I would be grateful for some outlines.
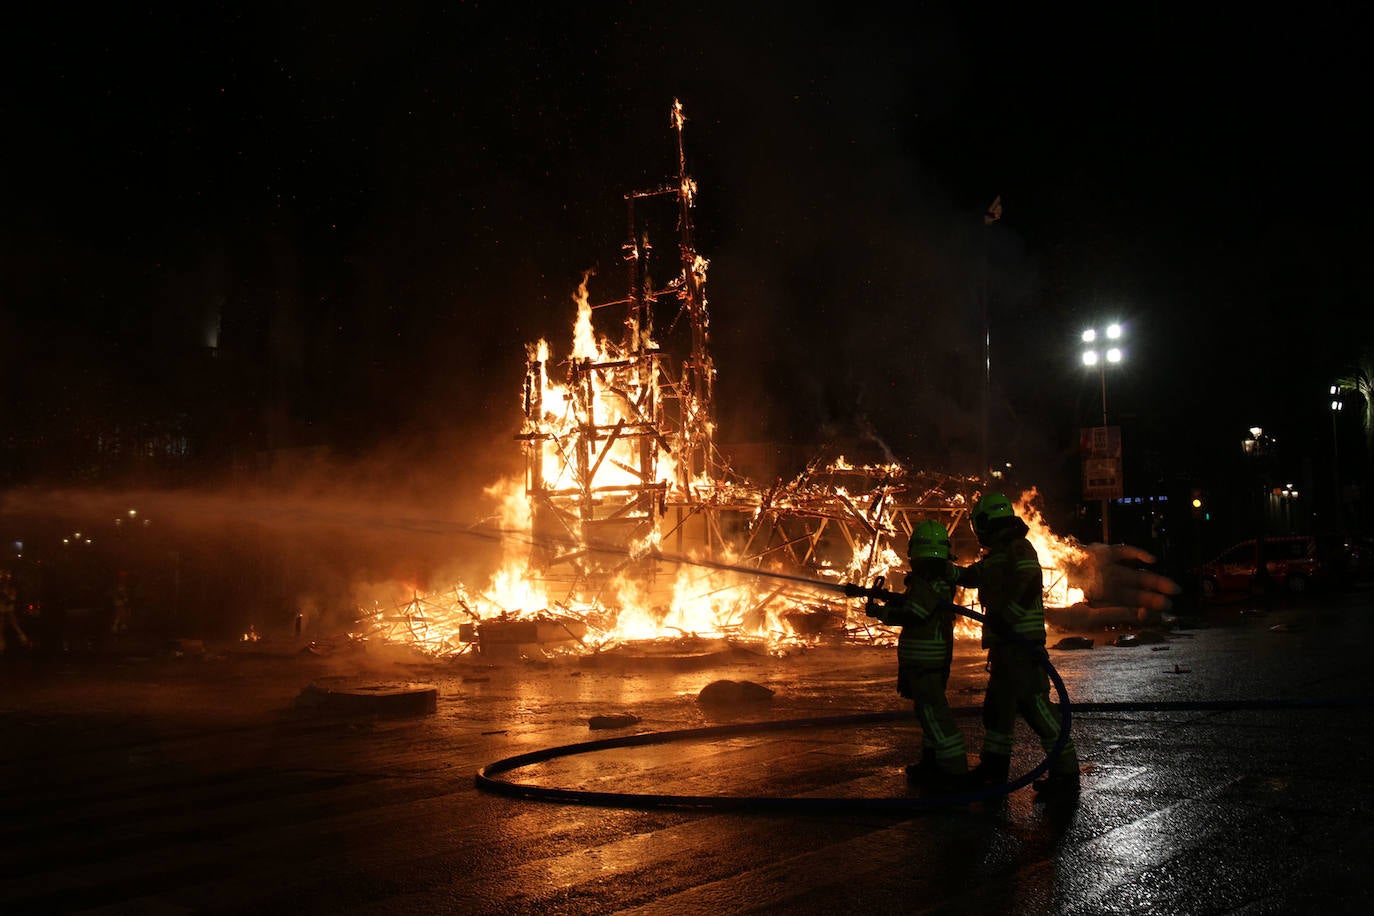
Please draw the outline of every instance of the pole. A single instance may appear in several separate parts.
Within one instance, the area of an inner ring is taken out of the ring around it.
[[[1333,448],[1333,472],[1335,489],[1334,490],[1335,501],[1334,505],[1336,517],[1337,528],[1338,534],[1344,534],[1344,509],[1341,488],[1341,481],[1339,471],[1339,455],[1338,451],[1337,418],[1338,410],[1333,408],[1331,412],[1332,418]]]
[[[1271,583],[1267,563],[1266,536],[1269,481],[1269,464],[1271,444],[1269,437],[1261,433],[1256,435],[1255,456],[1255,466],[1257,471],[1258,509],[1255,565],[1256,569],[1251,586],[1252,594],[1258,597],[1267,605],[1271,597]]]
[[[990,372],[990,319],[988,265],[989,260],[988,247],[988,221],[985,216],[984,226],[981,265],[981,300],[984,337],[983,344],[984,379],[981,408],[981,436],[978,475],[980,479],[989,472],[990,465],[989,442],[989,418],[991,391]]]
[[[1100,364],[1101,393],[1102,397],[1102,416],[1103,436],[1109,438],[1107,429],[1108,421],[1105,376],[1105,361]],[[1109,527],[1109,512],[1110,498],[1104,497],[1101,502],[1102,530],[1102,540],[1104,544],[1110,544]]]

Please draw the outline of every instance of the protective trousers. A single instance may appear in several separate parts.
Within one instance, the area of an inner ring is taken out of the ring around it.
[[[933,756],[938,771],[951,775],[960,775],[967,772],[967,758],[963,734],[957,726],[946,698],[946,687],[949,669],[936,669],[902,665],[900,672],[903,687],[902,694],[912,700],[922,731],[923,753]]]
[[[983,706],[983,721],[985,732],[982,754],[1011,757],[1016,719],[1019,714],[1037,735],[1046,753],[1050,751],[1060,735],[1061,720],[1056,706],[1049,701],[1049,678],[1031,653],[1031,649],[1014,644],[998,644],[990,647],[988,652],[989,678]],[[1051,763],[1051,772],[1055,774],[1077,774],[1080,767],[1073,740],[1069,737],[1060,753]]]

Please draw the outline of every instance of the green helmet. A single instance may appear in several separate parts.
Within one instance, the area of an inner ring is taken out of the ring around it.
[[[976,535],[982,540],[989,529],[990,524],[993,520],[1014,517],[1015,513],[1011,501],[1002,493],[990,493],[983,496],[974,507],[972,514],[972,524]]]
[[[914,560],[930,558],[948,560],[952,557],[948,532],[941,522],[932,519],[923,521],[915,526],[909,543],[909,557]]]

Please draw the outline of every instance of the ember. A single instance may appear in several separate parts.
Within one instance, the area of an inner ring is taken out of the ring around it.
[[[899,465],[855,466],[843,458],[809,467],[789,482],[763,487],[735,472],[715,443],[714,366],[710,356],[706,280],[709,263],[693,247],[691,218],[697,186],[685,169],[682,105],[674,103],[671,122],[677,141],[677,175],[660,187],[627,193],[629,224],[623,250],[628,293],[612,301],[592,304],[587,273],[574,296],[576,311],[569,354],[560,360],[546,339],[529,346],[523,392],[524,421],[517,436],[526,457],[524,478],[499,481],[485,491],[496,505],[495,522],[479,530],[502,545],[503,562],[480,592],[459,583],[438,592],[407,586],[399,603],[363,609],[357,638],[407,645],[434,657],[505,650],[589,654],[620,644],[669,638],[761,641],[779,651],[789,643],[894,641],[896,633],[866,618],[861,603],[795,582],[748,575],[747,570],[774,571],[829,582],[868,582],[901,569],[913,525],[933,517],[946,524],[965,563],[978,552],[962,520],[984,484],[977,479],[910,470]],[[1058,568],[1082,549],[1053,535],[1039,514],[1032,489],[1017,508],[1047,568],[1047,603],[1061,605],[1079,600]],[[666,284],[653,281],[652,206],[665,204],[674,222],[676,257]],[[614,314],[617,339],[599,332],[593,316]]]

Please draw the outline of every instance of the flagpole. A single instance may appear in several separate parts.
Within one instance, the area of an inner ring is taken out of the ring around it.
[[[989,473],[990,464],[989,443],[989,418],[991,393],[990,372],[990,324],[988,266],[988,232],[986,227],[990,225],[985,216],[981,263],[981,287],[980,294],[982,309],[984,381],[981,402],[981,446],[978,476],[983,477]]]
[[[989,421],[991,393],[991,357],[990,330],[989,235],[988,228],[1002,216],[1002,206],[999,194],[990,205],[984,215],[985,230],[982,234],[981,281],[981,298],[983,326],[983,346],[984,380],[981,410],[981,450],[979,476],[987,475],[990,471]]]

